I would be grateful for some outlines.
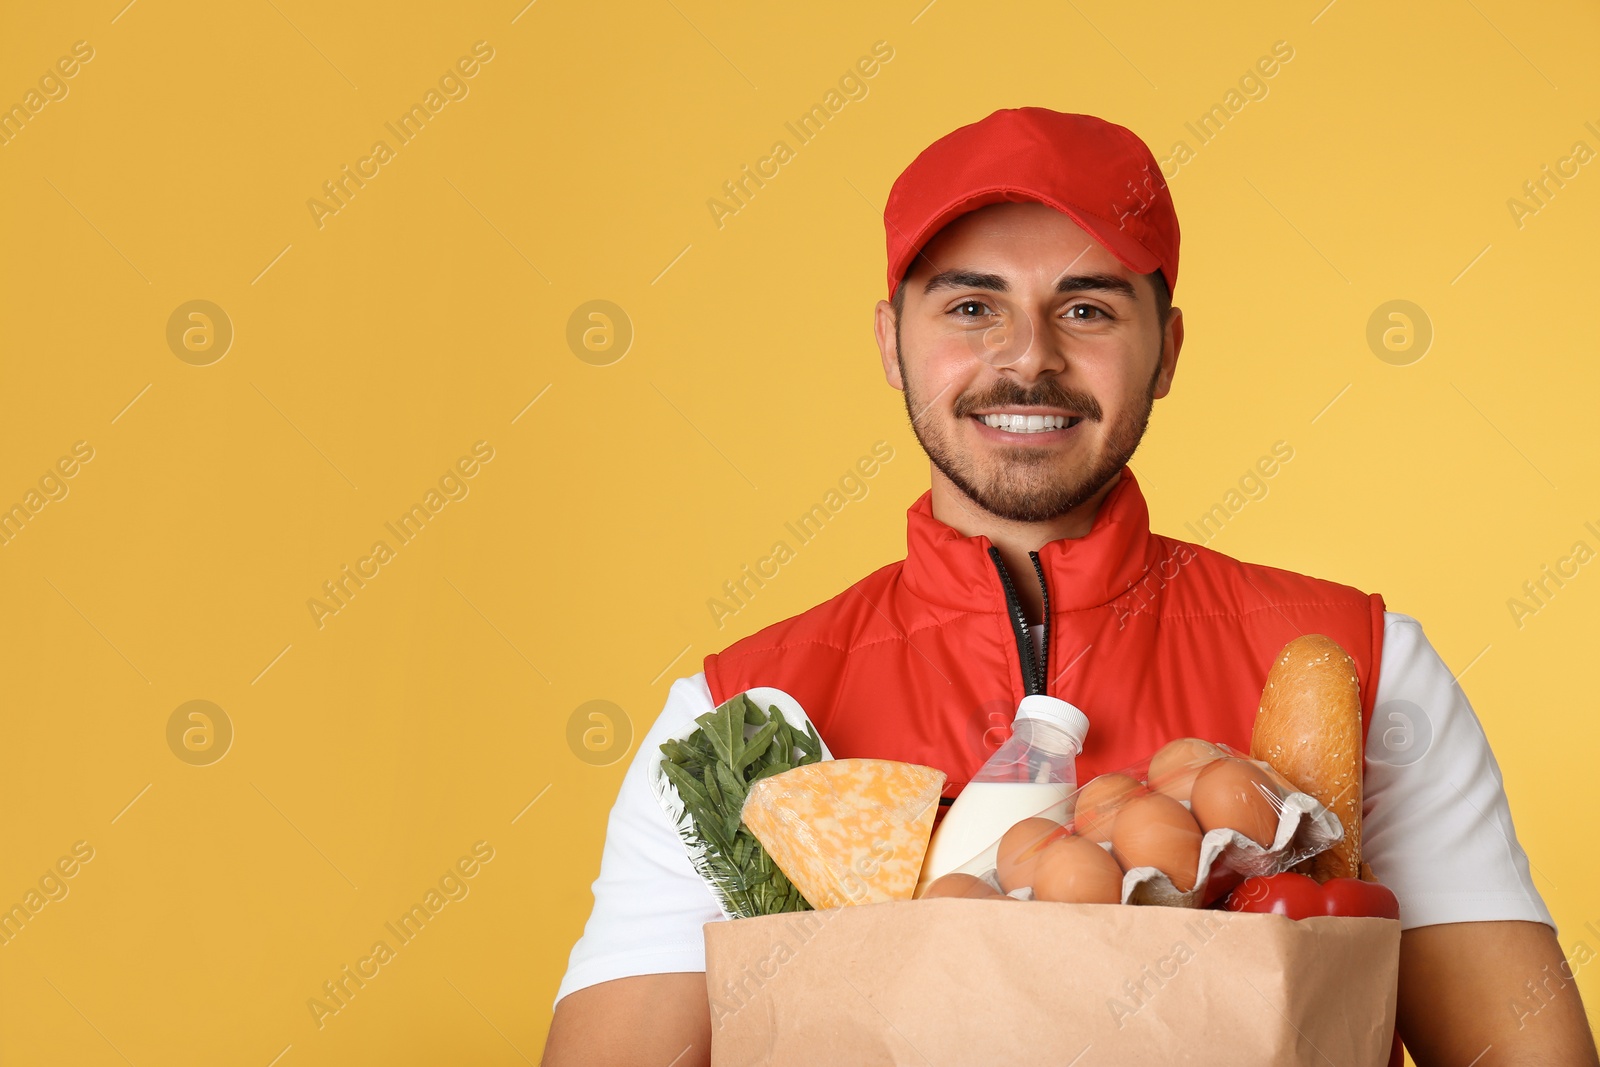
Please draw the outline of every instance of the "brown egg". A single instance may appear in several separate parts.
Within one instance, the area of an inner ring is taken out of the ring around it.
[[[920,899],[940,897],[983,898],[999,898],[1003,895],[995,891],[989,884],[974,876],[958,872],[951,872],[930,883]]]
[[[1148,770],[1147,779],[1150,788],[1182,803],[1191,800],[1191,787],[1196,774],[1207,764],[1226,755],[1215,744],[1196,738],[1182,738],[1171,742],[1158,751],[1151,759]]]
[[[1265,848],[1271,848],[1279,820],[1279,793],[1268,774],[1256,764],[1241,759],[1225,758],[1211,762],[1201,769],[1194,779],[1191,797],[1191,813],[1204,832],[1221,827],[1236,830]]]
[[[1032,885],[1035,864],[1044,847],[1054,838],[1066,834],[1068,830],[1048,818],[1034,817],[1021,820],[1015,824],[1002,836],[997,853],[996,874],[1002,888],[1007,894],[1019,888]]]
[[[1145,866],[1154,867],[1165,873],[1180,893],[1193,889],[1197,872],[1202,834],[1193,816],[1177,801],[1162,793],[1151,793],[1128,801],[1118,815],[1112,840],[1115,857],[1124,870]]]
[[[1144,791],[1143,785],[1133,778],[1120,773],[1107,773],[1093,779],[1077,793],[1073,827],[1074,832],[1094,842],[1103,843],[1110,841],[1117,812],[1130,797]]]
[[[1123,872],[1109,852],[1099,845],[1083,837],[1069,835],[1052,840],[1039,857],[1035,867],[1033,889],[1035,899],[1062,903],[1120,903]]]

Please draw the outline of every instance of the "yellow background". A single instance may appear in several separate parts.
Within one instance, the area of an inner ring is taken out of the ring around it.
[[[1373,589],[1419,619],[1472,698],[1502,765],[1521,837],[1569,951],[1600,918],[1592,639],[1600,620],[1600,564],[1591,563],[1519,629],[1506,602],[1600,523],[1595,448],[1594,235],[1600,222],[1600,164],[1590,163],[1520,229],[1505,203],[1580,140],[1600,150],[1595,10],[1579,3],[1254,3],[1152,14],[1121,5],[804,4],[778,10],[691,0],[363,6],[268,0],[229,5],[103,0],[87,5],[8,5],[0,38],[0,103],[16,102],[80,39],[95,55],[1,152],[0,503],[9,508],[81,439],[95,455],[0,553],[6,765],[0,903],[18,902],[77,840],[95,855],[0,953],[0,1058],[9,1063],[518,1063],[539,1058],[555,988],[589,908],[606,816],[629,751],[595,767],[568,745],[568,718],[591,699],[623,708],[636,744],[675,679],[736,638],[808,607],[903,551],[903,513],[928,478],[898,399],[882,382],[869,321],[884,284],[881,208],[892,179],[932,139],[1003,106],[1037,105],[1100,114],[1139,132],[1160,157],[1280,39],[1295,55],[1171,180],[1185,238],[1177,293],[1189,334],[1176,381],[1135,461],[1159,531],[1180,535],[1280,439],[1295,457],[1211,544],[1220,551]],[[705,604],[881,438],[897,451],[869,489],[720,630]],[[496,850],[457,900],[320,1029],[306,1005],[479,840]],[[320,629],[306,604],[481,439],[495,458]],[[321,229],[306,205],[482,39],[495,57]],[[192,767],[167,747],[168,717],[194,698],[220,705],[236,732],[223,760]],[[167,347],[168,316],[194,298],[224,308],[236,335],[221,361],[194,367]],[[1367,347],[1367,318],[1393,298],[1424,308],[1435,338],[1420,362],[1390,366]],[[636,335],[621,361],[595,367],[567,347],[568,316],[597,298],[624,308]],[[809,145],[784,131],[881,39],[894,55]],[[796,156],[719,230],[705,202],[782,137]]]

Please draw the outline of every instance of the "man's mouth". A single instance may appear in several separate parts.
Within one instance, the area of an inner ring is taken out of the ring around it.
[[[992,429],[1013,434],[1032,434],[1045,433],[1055,430],[1069,429],[1082,421],[1082,416],[1049,414],[1017,414],[995,413],[991,414],[976,414],[971,417]]]

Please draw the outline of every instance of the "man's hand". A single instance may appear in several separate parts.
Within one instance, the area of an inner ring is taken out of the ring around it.
[[[1580,997],[1553,930],[1542,923],[1519,921],[1453,923],[1415,928],[1402,933],[1397,1027],[1418,1067],[1512,1067],[1593,1067],[1600,1062]]]
[[[710,1061],[710,1014],[706,978],[703,971],[646,975],[617,979],[574,991],[559,1001],[553,1018],[542,1061],[544,1067],[707,1067]]]

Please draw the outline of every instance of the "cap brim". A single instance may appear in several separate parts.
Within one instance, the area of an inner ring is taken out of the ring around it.
[[[1044,193],[1024,188],[1008,185],[972,191],[946,206],[912,237],[910,255],[895,273],[898,280],[932,238],[946,226],[960,216],[981,207],[1003,202],[1039,202],[1065,214],[1110,252],[1127,268],[1141,274],[1148,274],[1160,268],[1159,258],[1133,238],[1113,220],[1108,220]]]

